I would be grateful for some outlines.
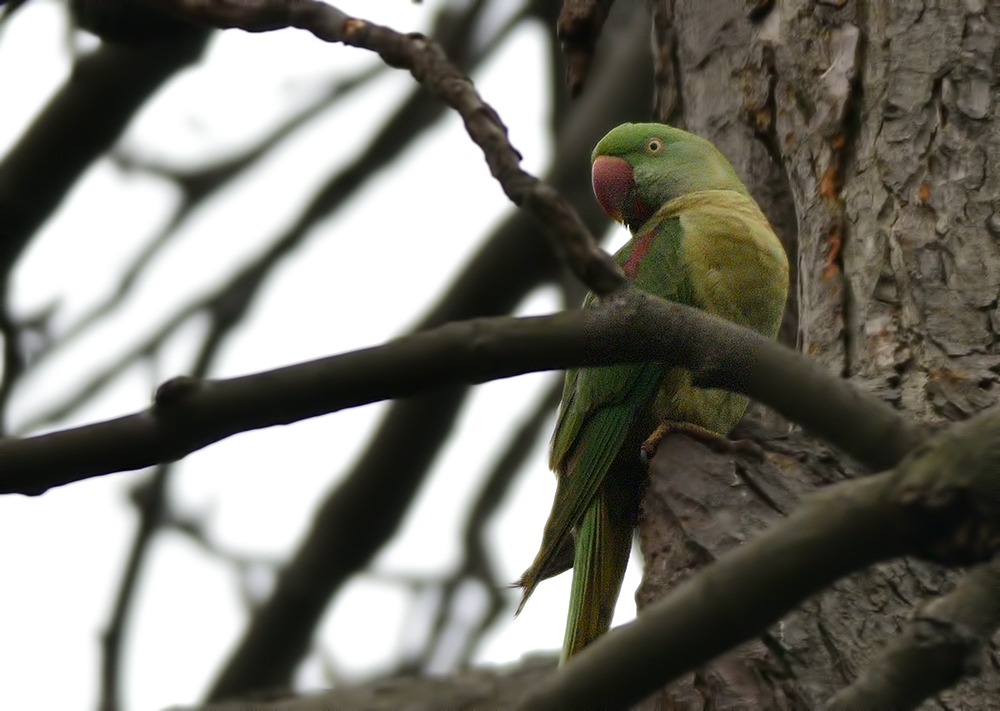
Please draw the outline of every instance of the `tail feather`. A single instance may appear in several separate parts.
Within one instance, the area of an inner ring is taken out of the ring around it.
[[[609,629],[631,551],[634,523],[631,518],[616,516],[609,505],[606,487],[602,489],[584,514],[577,529],[576,548],[570,605],[562,654],[562,662],[578,652]]]
[[[532,564],[512,586],[522,588],[522,597],[514,616],[519,615],[526,602],[540,582],[564,572],[573,566],[574,556],[574,549],[573,538],[569,537],[558,543],[558,547],[549,553],[544,545]]]

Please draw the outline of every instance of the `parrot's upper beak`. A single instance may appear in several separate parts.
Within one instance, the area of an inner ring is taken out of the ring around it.
[[[623,222],[623,210],[633,184],[633,171],[631,165],[621,157],[601,155],[594,160],[592,168],[592,181],[594,192],[599,202],[606,213],[619,222]]]

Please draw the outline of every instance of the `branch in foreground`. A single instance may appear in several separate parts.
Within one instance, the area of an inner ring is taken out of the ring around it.
[[[976,418],[955,426],[918,448],[894,471],[833,486],[810,497],[798,511],[757,538],[734,549],[648,609],[635,622],[619,627],[580,653],[526,697],[521,709],[625,708],[690,670],[696,669],[727,650],[761,633],[793,608],[842,577],[882,560],[910,554],[951,565],[989,560],[1000,548],[1000,408],[995,408]]]
[[[316,0],[258,0],[250,4],[233,0],[144,0],[150,4],[189,21],[205,23],[220,28],[237,28],[255,32],[293,27],[309,31],[320,39],[375,51],[389,66],[408,69],[417,81],[424,85],[460,114],[471,138],[483,151],[492,174],[512,201],[529,212],[540,222],[556,248],[578,276],[595,293],[605,296],[625,284],[625,278],[609,255],[601,249],[573,208],[550,186],[520,168],[520,155],[508,140],[506,127],[493,109],[481,99],[468,77],[450,62],[439,44],[420,34],[401,34],[389,28],[351,17],[339,10]]]
[[[876,657],[857,680],[831,698],[823,708],[827,711],[848,711],[861,708],[905,710],[915,708],[926,699],[954,685],[963,677],[978,670],[983,653],[1000,623],[1000,561],[995,560],[973,569],[950,593],[932,601],[918,611],[899,636]]]
[[[52,487],[94,476],[176,460],[194,451],[239,432],[292,422],[382,400],[406,397],[425,390],[460,384],[473,384],[537,371],[654,360],[691,369],[699,386],[743,391],[832,442],[875,469],[896,462],[918,443],[923,432],[882,402],[829,375],[803,357],[748,330],[702,312],[627,287],[600,307],[542,317],[480,319],[447,325],[374,347],[238,378],[206,381],[182,376],[160,386],[151,409],[130,416],[35,437],[0,440],[0,493],[39,494]]]

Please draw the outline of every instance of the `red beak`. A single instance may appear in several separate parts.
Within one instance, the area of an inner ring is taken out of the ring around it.
[[[605,212],[619,222],[623,220],[623,211],[628,195],[633,183],[633,173],[631,165],[621,157],[607,156],[598,156],[595,160],[592,167],[592,182],[595,195]]]

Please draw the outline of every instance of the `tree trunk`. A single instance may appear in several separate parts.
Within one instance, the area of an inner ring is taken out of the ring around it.
[[[682,126],[713,141],[727,155],[782,237],[793,263],[793,293],[782,334],[811,357],[924,422],[963,419],[997,401],[997,297],[1000,278],[1000,176],[994,167],[1000,157],[1000,122],[992,121],[1000,2],[777,0],[770,9],[737,1],[658,0],[654,7],[659,119]],[[763,444],[765,462],[718,455],[682,438],[667,439],[655,458],[640,537],[647,570],[636,600],[640,609],[705,564],[784,516],[803,495],[831,482],[865,474],[856,464],[757,408],[749,413],[740,430]],[[899,560],[858,573],[811,600],[756,641],[743,646],[649,700],[647,708],[712,709],[814,708],[853,680],[920,602],[948,590],[956,575],[914,560]],[[1000,693],[1000,661],[994,648],[980,674],[921,707],[993,708]]]

